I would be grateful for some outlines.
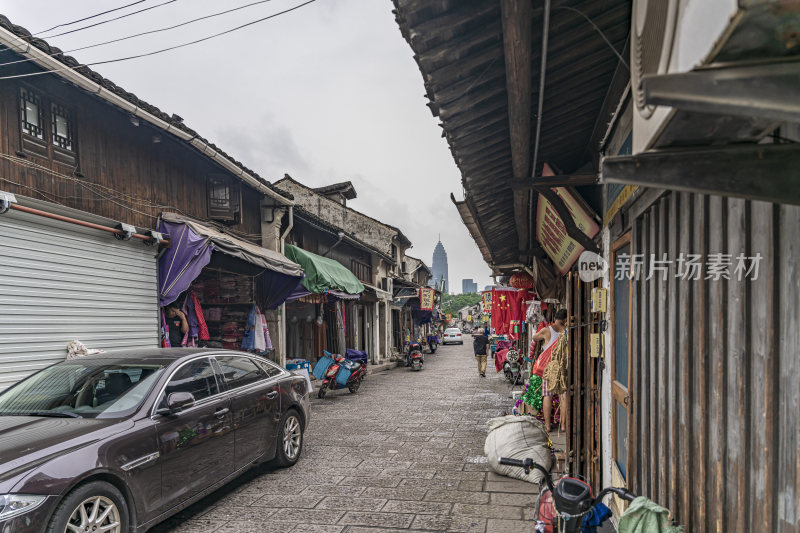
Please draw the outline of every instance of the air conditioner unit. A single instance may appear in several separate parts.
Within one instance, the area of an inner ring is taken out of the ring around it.
[[[633,154],[659,146],[659,139],[678,111],[674,107],[646,105],[641,80],[645,75],[684,73],[713,62],[747,14],[764,12],[768,7],[785,2],[778,0],[633,0],[631,46],[631,83],[634,106],[633,131]],[[691,126],[688,120],[682,125],[687,128],[698,126],[694,116]],[[755,41],[752,46],[759,46]]]

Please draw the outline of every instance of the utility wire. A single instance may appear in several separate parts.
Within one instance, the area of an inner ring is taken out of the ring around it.
[[[627,62],[617,50],[599,27],[585,14],[581,11],[575,8],[567,6],[554,7],[553,10],[567,10],[576,13],[582,17],[592,26],[618,58],[627,69],[631,70]]]
[[[127,40],[138,37],[166,31],[182,27],[200,21],[223,15],[257,5],[273,1],[271,0],[260,0],[242,6],[211,14],[193,19],[174,25],[158,29],[143,32],[103,42],[93,44],[60,52],[62,54],[67,54]],[[27,58],[8,62],[0,63],[0,66],[4,66],[27,62],[34,61],[34,58]],[[52,57],[60,54],[49,54]]]
[[[23,78],[36,76],[71,70],[75,70],[76,68],[121,62],[155,55],[210,40],[239,30],[293,11],[317,1],[318,0],[308,0],[303,3],[269,16],[258,19],[224,31],[188,42],[154,51],[116,59],[100,61],[82,64],[74,67],[68,67],[46,70],[38,72],[14,75],[10,76],[1,76],[0,80]]]
[[[89,16],[69,22],[56,25],[52,27],[45,30],[42,30],[33,34],[34,36],[39,34],[48,32],[61,27],[67,26],[95,18],[99,16],[130,7],[137,4],[145,2],[147,0],[137,0],[137,1],[112,9]]]
[[[129,17],[133,15],[154,9],[177,1],[179,0],[167,0],[161,3],[113,18],[95,23],[71,30],[51,35],[44,36],[43,39],[49,39],[73,33],[94,27],[125,18]]]

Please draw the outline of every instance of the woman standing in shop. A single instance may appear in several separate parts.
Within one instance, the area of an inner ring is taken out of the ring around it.
[[[165,315],[169,332],[170,347],[181,347],[186,334],[189,330],[189,325],[185,315],[178,307],[175,303],[166,306]]]

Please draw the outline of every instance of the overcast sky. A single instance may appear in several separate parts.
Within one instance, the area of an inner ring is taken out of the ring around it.
[[[460,292],[462,278],[475,278],[480,289],[491,282],[490,272],[449,198],[450,192],[463,199],[460,176],[438,125],[426,105],[421,74],[394,20],[391,0],[319,0],[295,11],[209,41],[146,58],[92,67],[104,76],[165,112],[178,114],[191,127],[270,181],[276,181],[286,173],[313,187],[351,179],[359,196],[349,204],[366,214],[401,228],[414,244],[409,253],[430,264],[439,232],[448,255],[451,292]],[[174,0],[166,5],[114,22],[51,39],[46,37],[167,1],[147,0],[129,8],[40,35],[52,44],[67,50],[160,28],[255,1]],[[305,0],[274,0],[180,28],[70,54],[83,63],[120,58],[198,39],[294,7]],[[0,0],[1,13],[33,33],[126,4],[135,0]]]

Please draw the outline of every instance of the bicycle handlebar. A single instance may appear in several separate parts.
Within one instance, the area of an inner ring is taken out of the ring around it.
[[[548,488],[553,492],[554,486],[549,470],[540,465],[529,458],[522,460],[501,457],[498,462],[503,465],[519,467],[525,469],[526,474],[529,473],[533,469],[539,470],[542,474]]]
[[[524,468],[527,474],[533,469],[539,470],[542,474],[548,488],[552,491],[554,490],[554,485],[549,471],[529,458],[523,460],[500,457],[499,464]],[[625,500],[632,501],[636,498],[636,495],[623,488],[608,487],[602,490],[592,502],[592,507],[601,502],[606,495],[613,493]]]

